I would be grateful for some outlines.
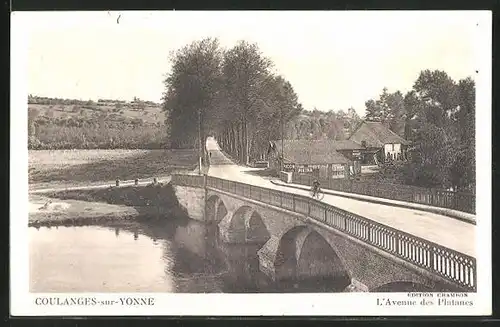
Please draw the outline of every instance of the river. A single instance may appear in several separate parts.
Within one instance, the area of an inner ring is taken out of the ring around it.
[[[103,226],[47,227],[29,228],[30,244],[30,292],[176,292],[180,293],[221,292],[225,293],[270,292],[340,292],[346,287],[346,280],[316,281],[307,280],[284,283],[275,283],[260,272],[257,254],[258,247],[254,245],[227,245],[219,241],[216,229],[191,219],[182,220],[176,219],[153,224],[143,223],[119,223]]]

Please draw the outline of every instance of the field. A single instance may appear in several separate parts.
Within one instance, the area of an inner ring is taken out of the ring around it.
[[[145,106],[144,109],[139,110],[134,108],[124,106],[118,109],[114,106],[99,106],[95,105],[89,106],[58,104],[53,105],[39,104],[30,104],[27,105],[29,111],[36,111],[38,115],[53,118],[58,118],[62,119],[67,118],[77,118],[86,117],[90,118],[91,116],[106,113],[110,114],[115,113],[116,115],[111,117],[122,117],[126,119],[142,119],[144,123],[148,123],[152,124],[157,123],[162,123],[164,120],[164,116],[159,106]]]
[[[183,169],[194,169],[197,163],[197,150],[186,150],[29,150],[29,179],[30,187],[37,186],[49,187],[61,184],[68,185],[78,185],[112,181],[116,179],[127,180],[156,177],[167,175],[176,170]]]

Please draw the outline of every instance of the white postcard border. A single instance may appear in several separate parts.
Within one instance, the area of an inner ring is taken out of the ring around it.
[[[85,316],[200,315],[244,315],[249,316],[272,315],[355,315],[370,316],[395,315],[491,315],[491,104],[492,13],[488,11],[469,12],[477,16],[478,26],[477,48],[478,72],[475,77],[477,94],[476,107],[477,116],[476,121],[477,200],[477,266],[478,292],[467,296],[467,300],[473,301],[474,306],[390,305],[380,299],[395,301],[407,301],[412,300],[408,293],[263,294],[128,294],[113,293],[43,294],[29,293],[28,218],[28,174],[27,127],[27,54],[29,43],[28,27],[30,12],[14,12],[11,17],[11,127],[10,221],[11,315],[16,316],[45,316],[49,315],[66,316]],[[94,301],[119,301],[115,305],[89,304]],[[86,305],[71,305],[70,298],[81,299],[72,301],[87,301]],[[36,305],[37,302],[59,301],[59,305]],[[130,302],[142,303],[138,305],[121,304],[120,299]]]

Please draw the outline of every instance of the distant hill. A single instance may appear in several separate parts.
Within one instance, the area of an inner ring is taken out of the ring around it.
[[[142,101],[138,99],[129,102],[120,100],[99,99],[98,101],[86,101],[70,99],[63,99],[32,96],[28,96],[28,109],[31,117],[35,117],[39,118],[43,117],[64,120],[72,118],[73,120],[88,121],[103,119],[108,122],[139,124],[164,124],[164,115],[162,112],[160,104],[149,101]]]
[[[169,126],[165,126],[165,116],[161,109],[161,105],[150,101],[143,101],[137,98],[130,102],[118,100],[101,99],[97,101],[84,101],[80,100],[51,98],[34,96],[30,95],[28,99],[29,143],[29,149],[85,149],[140,148],[165,148],[168,144]]]

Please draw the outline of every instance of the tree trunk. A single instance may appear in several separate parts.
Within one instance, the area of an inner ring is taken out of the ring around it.
[[[239,159],[240,159],[240,163],[244,163],[245,161],[245,143],[244,137],[245,139],[244,133],[245,129],[244,128],[244,124],[240,123],[239,125],[239,129],[240,133],[239,138],[240,143],[239,146],[240,150],[240,154]]]
[[[249,146],[248,127],[248,122],[245,116],[244,123],[244,152],[243,154],[244,158],[243,163],[247,165],[249,164]]]
[[[230,130],[231,136],[231,145],[232,149],[231,154],[232,156],[236,156],[237,154],[237,137],[236,130],[234,125],[233,124],[230,128],[232,129]]]
[[[241,140],[240,128],[241,130],[239,123],[236,123],[235,134],[235,156],[236,158],[241,159],[240,157],[241,155]]]

